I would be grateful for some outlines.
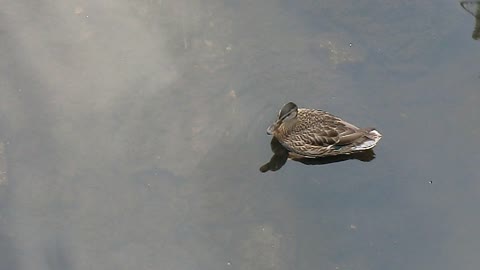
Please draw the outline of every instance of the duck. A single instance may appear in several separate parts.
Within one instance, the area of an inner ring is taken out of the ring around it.
[[[276,121],[267,128],[267,134],[276,138],[285,149],[289,152],[289,158],[294,159],[317,158],[341,155],[347,155],[364,151],[371,151],[377,144],[382,137],[381,133],[374,128],[359,128],[328,112],[318,109],[298,108],[296,104],[292,102],[287,102],[281,109],[278,114]]]

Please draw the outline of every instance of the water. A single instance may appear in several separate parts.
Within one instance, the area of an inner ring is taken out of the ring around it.
[[[0,184],[0,263],[3,269],[372,269],[479,269],[478,205],[480,148],[479,42],[471,38],[476,20],[455,1],[415,3],[408,1],[299,1],[281,0],[251,1],[188,0],[178,1],[23,1],[1,1],[0,143],[2,149],[0,169],[6,173]],[[266,130],[283,103],[291,100],[300,106],[325,109],[359,126],[374,126],[384,135],[369,162],[352,159],[334,163],[308,165],[290,160],[275,172],[260,173],[259,169],[272,155]]]

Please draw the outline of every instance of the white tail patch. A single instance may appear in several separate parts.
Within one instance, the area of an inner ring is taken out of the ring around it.
[[[369,139],[368,139],[360,144],[353,147],[352,146],[352,150],[361,151],[370,149],[374,147],[382,137],[382,136],[378,131],[374,130],[372,130],[367,135]]]

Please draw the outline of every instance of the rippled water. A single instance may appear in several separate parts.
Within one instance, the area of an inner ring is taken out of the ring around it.
[[[0,100],[0,264],[2,269],[385,269],[478,269],[480,244],[478,212],[480,181],[480,117],[480,42],[471,38],[478,21],[457,2],[290,0],[241,1],[232,0],[40,1],[1,1],[0,32],[1,71]],[[375,126],[383,135],[372,160],[349,160],[311,164],[288,161],[275,172],[261,173],[258,168],[272,157],[266,129],[287,100],[302,106],[327,110],[361,127]]]

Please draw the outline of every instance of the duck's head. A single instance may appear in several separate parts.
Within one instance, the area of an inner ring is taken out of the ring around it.
[[[274,123],[267,128],[267,134],[271,135],[283,124],[288,126],[289,123],[294,123],[292,122],[296,120],[298,109],[297,105],[292,102],[289,102],[284,105],[283,106],[281,110],[279,111],[277,119]]]

